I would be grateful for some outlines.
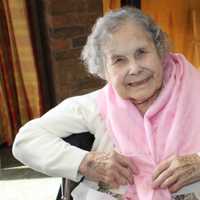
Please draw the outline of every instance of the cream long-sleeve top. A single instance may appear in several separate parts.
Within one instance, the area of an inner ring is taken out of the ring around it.
[[[65,177],[75,181],[80,181],[80,176],[78,173],[79,166],[87,151],[80,149],[65,142],[61,139],[71,135],[71,134],[89,132],[95,135],[95,141],[91,150],[108,152],[112,150],[112,144],[98,111],[95,98],[99,90],[80,96],[72,97],[65,100],[42,116],[42,117],[32,120],[23,126],[19,131],[15,139],[13,146],[13,153],[15,157],[23,163],[40,172],[53,176]]]
[[[113,150],[113,144],[110,138],[104,122],[100,116],[96,102],[96,98],[99,90],[92,92],[85,95],[68,98],[39,118],[31,120],[20,129],[15,139],[13,146],[13,155],[23,163],[37,171],[44,173],[50,176],[65,177],[71,180],[78,181],[82,178],[78,172],[81,161],[88,152],[86,151],[71,145],[61,139],[64,138],[72,134],[88,132],[92,133],[95,138],[92,148],[93,151],[109,152]],[[81,185],[75,193],[76,198],[77,200],[79,195],[81,200],[87,199],[86,195],[82,195],[86,193],[85,185]],[[199,183],[197,187],[195,184],[183,189],[181,193],[197,190],[194,188],[199,188]],[[86,179],[87,185],[96,188],[95,184],[88,183]]]

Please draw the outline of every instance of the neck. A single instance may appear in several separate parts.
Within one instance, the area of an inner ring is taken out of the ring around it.
[[[159,95],[161,91],[162,87],[162,86],[157,90],[156,90],[154,94],[150,97],[146,99],[142,102],[134,102],[134,104],[143,116],[144,114],[153,103]]]

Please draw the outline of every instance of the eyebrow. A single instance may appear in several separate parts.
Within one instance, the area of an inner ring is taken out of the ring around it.
[[[121,58],[122,57],[126,57],[123,55],[115,54],[117,55],[113,55],[112,54],[111,59]]]

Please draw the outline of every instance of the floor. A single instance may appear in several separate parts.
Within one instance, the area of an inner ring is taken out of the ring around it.
[[[23,165],[12,156],[11,149],[7,147],[0,146],[0,199],[3,200],[55,200],[57,195],[58,190],[60,185],[61,179],[56,177],[53,178],[37,172]]]

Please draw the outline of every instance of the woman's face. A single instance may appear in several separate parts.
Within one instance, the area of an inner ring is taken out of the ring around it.
[[[128,22],[121,26],[117,31],[113,33],[111,39],[105,43],[104,48],[105,57],[106,63],[106,67],[105,72],[107,81],[111,83],[121,97],[125,99],[131,99],[135,103],[141,103],[147,100],[155,94],[160,88],[162,84],[163,76],[163,68],[161,63],[161,59],[158,53],[152,40],[142,27],[136,24],[134,26],[133,23]]]

